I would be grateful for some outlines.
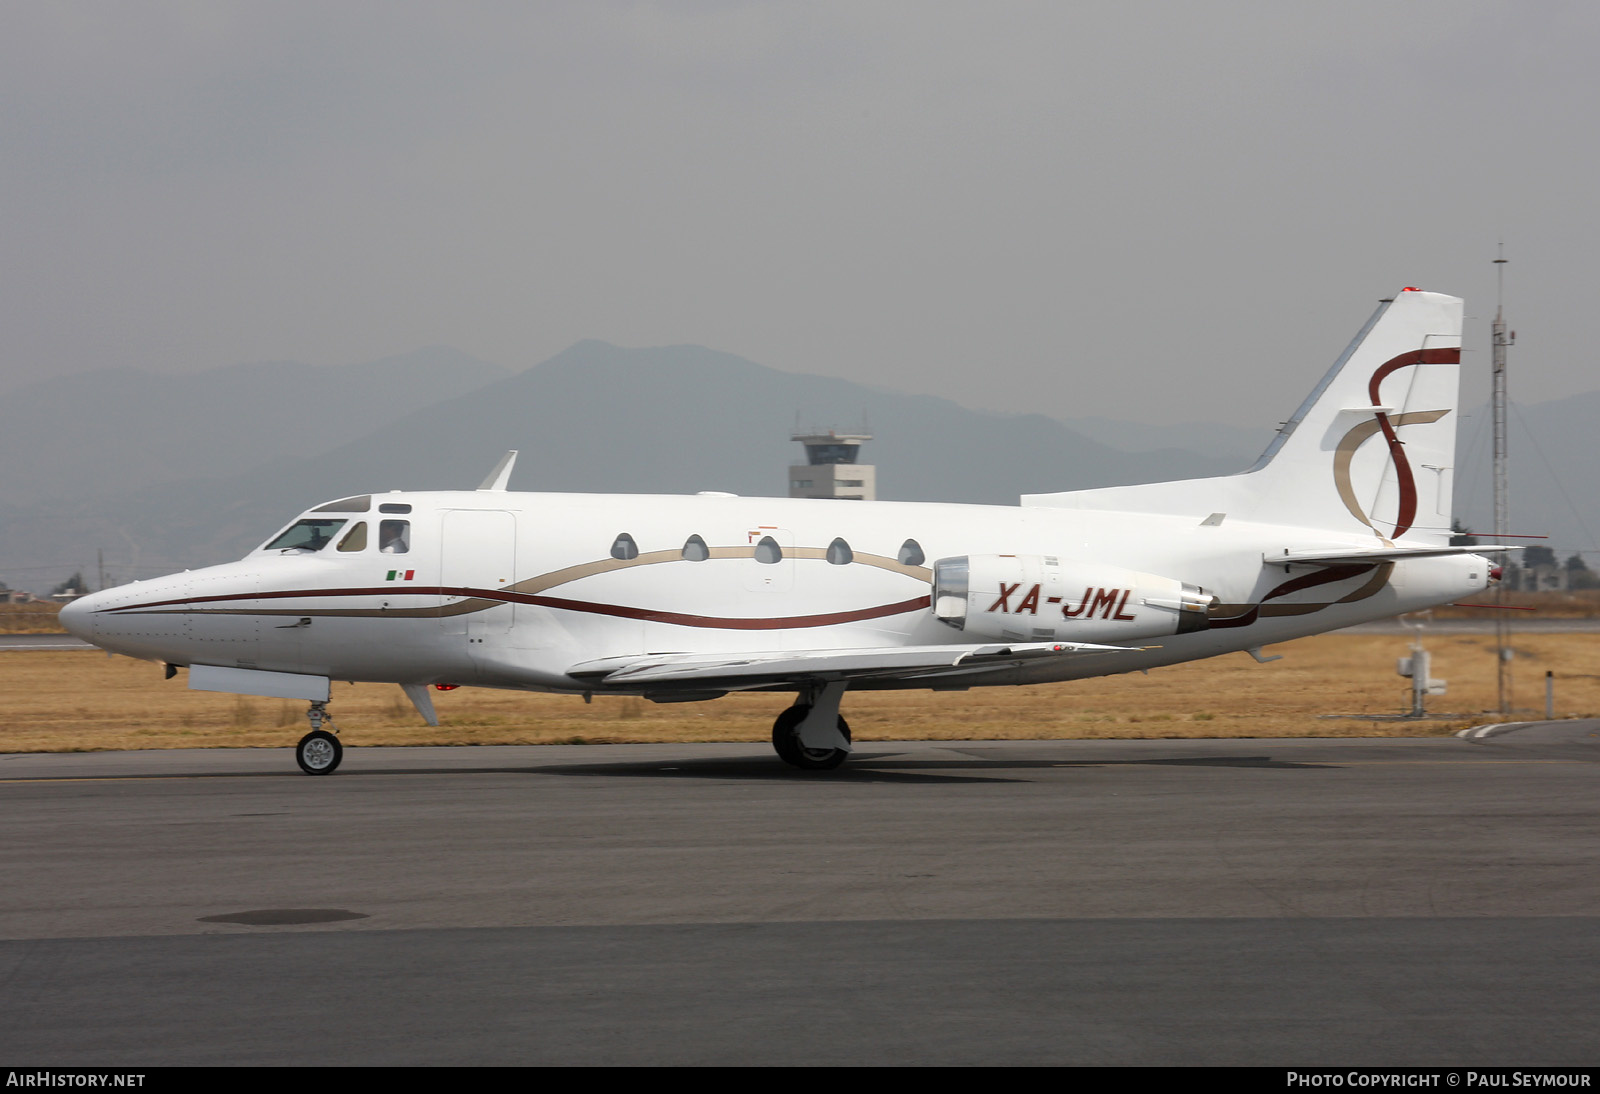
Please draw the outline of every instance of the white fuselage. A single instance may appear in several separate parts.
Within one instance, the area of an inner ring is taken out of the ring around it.
[[[597,690],[595,683],[568,674],[575,665],[633,655],[866,649],[973,641],[935,615],[931,601],[934,562],[958,556],[1040,557],[1062,568],[1062,586],[1105,596],[1119,592],[1107,576],[1075,583],[1073,566],[1103,576],[1108,567],[1197,586],[1214,601],[1205,629],[1152,638],[1140,630],[1138,601],[1100,612],[1085,641],[1138,648],[1084,659],[1067,657],[1005,666],[961,678],[960,685],[1029,683],[1130,671],[1241,650],[1448,602],[1488,586],[1490,563],[1478,555],[1456,555],[1330,568],[1270,564],[1275,555],[1373,544],[1372,538],[1235,520],[1207,523],[1183,516],[1050,508],[701,496],[546,494],[479,491],[372,494],[370,513],[308,512],[373,527],[358,547],[254,551],[240,561],[118,587],[79,600],[64,613],[69,627],[107,650],[180,665],[212,665],[370,681],[458,684],[573,692]],[[1012,590],[974,588],[971,609],[996,633],[1027,639],[1059,607],[1035,596],[1030,620],[1025,579]],[[377,532],[378,505],[405,512],[410,528],[404,553],[386,552]],[[853,687],[919,687],[926,682],[862,680]]]

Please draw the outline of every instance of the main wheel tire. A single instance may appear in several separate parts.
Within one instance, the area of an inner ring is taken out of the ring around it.
[[[849,752],[844,749],[810,749],[803,745],[798,734],[798,727],[812,709],[808,706],[794,705],[782,712],[773,725],[772,740],[775,751],[784,762],[803,770],[826,770],[836,768],[848,758]],[[837,722],[838,729],[847,741],[852,740],[848,723],[841,715]]]
[[[309,775],[325,775],[334,771],[342,760],[342,745],[334,735],[322,730],[315,730],[305,735],[296,746],[296,760],[303,772]]]

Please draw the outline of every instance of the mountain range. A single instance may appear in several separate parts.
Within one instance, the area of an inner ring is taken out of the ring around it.
[[[441,347],[351,366],[312,366],[290,362],[232,366],[182,378],[119,368],[79,374],[11,391],[0,413],[0,581],[38,590],[81,570],[94,584],[97,552],[103,550],[109,579],[117,581],[237,558],[305,508],[327,498],[369,491],[474,487],[507,448],[521,451],[511,489],[668,493],[720,490],[749,495],[786,493],[786,467],[803,459],[789,435],[797,427],[866,427],[874,436],[861,458],[877,466],[880,499],[1015,504],[1018,494],[1230,473],[1250,465],[1272,433],[1199,423],[1162,427],[1094,418],[1069,420],[976,411],[935,396],[888,391],[837,379],[779,371],[696,345],[629,349],[590,339],[520,373]],[[1521,411],[1553,466],[1569,470],[1558,490],[1546,473],[1517,494],[1531,524],[1561,528],[1554,542],[1593,547],[1582,521],[1561,514],[1600,499],[1584,426],[1600,415],[1600,393]],[[1474,527],[1488,527],[1475,506],[1487,493],[1466,451],[1457,507]],[[1464,418],[1464,448],[1481,413]]]

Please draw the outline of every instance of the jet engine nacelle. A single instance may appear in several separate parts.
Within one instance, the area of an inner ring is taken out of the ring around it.
[[[1055,556],[981,555],[942,559],[934,565],[933,612],[940,620],[976,639],[1023,640],[1059,640],[1114,644],[1205,629],[1210,624],[1207,610],[1216,599],[1199,587],[1174,579],[1113,566],[1062,559]]]

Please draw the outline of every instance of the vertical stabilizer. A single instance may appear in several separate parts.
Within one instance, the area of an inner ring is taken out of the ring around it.
[[[1196,515],[1197,520],[1217,512],[1252,520],[1371,535],[1386,543],[1401,539],[1442,543],[1449,534],[1456,438],[1463,303],[1457,298],[1407,288],[1393,300],[1384,302],[1250,470],[1236,476],[1023,497],[1023,504]]]

